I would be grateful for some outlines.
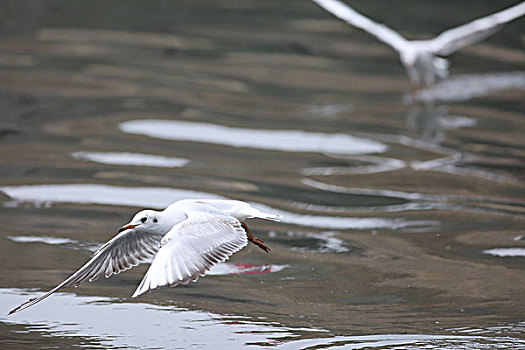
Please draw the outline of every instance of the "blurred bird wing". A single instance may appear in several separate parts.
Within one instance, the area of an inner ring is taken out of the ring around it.
[[[11,314],[22,310],[39,302],[54,293],[66,287],[73,285],[78,285],[87,280],[94,281],[104,274],[106,278],[131,268],[149,260],[155,255],[158,250],[163,235],[144,232],[136,229],[130,229],[120,233],[102,246],[84,266],[60,284],[42,296],[32,299],[22,304],[9,312]]]
[[[478,42],[488,37],[496,32],[502,24],[509,22],[525,14],[525,1],[501,11],[473,21],[455,28],[450,29],[443,32],[430,42],[432,48],[434,53],[441,56],[447,56],[464,47]]]
[[[203,215],[203,213],[197,213],[193,215],[189,214],[186,220],[174,226],[162,240],[161,246],[144,278],[133,295],[135,297],[148,291],[166,285],[175,286],[197,280],[199,276],[203,276],[211,267],[218,263],[223,262],[248,244],[246,233],[238,220],[230,216]]]
[[[392,29],[382,24],[375,22],[354,10],[345,4],[337,0],[312,0],[326,10],[342,20],[353,26],[361,29],[373,35],[378,39],[389,45],[399,52],[404,50],[411,44],[398,33]]]

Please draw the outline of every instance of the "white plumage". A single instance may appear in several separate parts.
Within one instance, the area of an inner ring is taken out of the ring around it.
[[[262,212],[244,202],[232,200],[182,200],[172,204],[162,211],[144,210],[136,214],[131,221],[120,229],[117,235],[101,247],[85,265],[63,282],[42,296],[30,300],[10,311],[10,314],[20,311],[37,303],[63,288],[73,285],[77,285],[87,280],[91,282],[103,275],[107,278],[153,258],[153,262],[133,296],[134,297],[156,288],[168,285],[174,286],[196,280],[203,275],[214,265],[224,261],[251,242],[268,252],[269,248],[259,239],[254,237],[243,222],[248,219],[255,218],[278,221],[280,216]]]
[[[525,2],[519,3],[509,8],[451,29],[446,30],[432,40],[407,40],[394,30],[380,23],[375,22],[354,10],[339,0],[312,0],[317,4],[340,19],[373,35],[378,39],[395,49],[399,54],[401,60],[414,87],[432,87],[435,83],[437,78],[447,77],[449,64],[447,60],[439,56],[445,57],[464,47],[478,42],[493,34],[504,24],[525,15]]]

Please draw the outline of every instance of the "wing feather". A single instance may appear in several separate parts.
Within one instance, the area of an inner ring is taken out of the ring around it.
[[[168,285],[175,286],[195,281],[202,276],[214,265],[225,260],[248,244],[246,233],[238,220],[230,216],[204,216],[200,213],[194,217],[189,216],[186,220],[174,226],[162,241],[162,245],[155,257],[148,271],[133,295],[134,298],[152,289]]]
[[[35,304],[48,297],[52,294],[68,286],[76,286],[87,280],[93,282],[103,275],[107,278],[114,274],[117,274],[150,259],[155,255],[158,250],[163,235],[143,232],[136,230],[127,230],[117,235],[101,247],[85,265],[64,281],[51,290],[39,297],[31,299],[10,311],[9,314],[15,313]]]
[[[371,34],[381,41],[389,45],[399,52],[403,51],[407,46],[409,42],[398,33],[385,25],[375,22],[354,10],[342,2],[337,0],[312,0],[317,4],[335,16],[353,26],[361,29]]]
[[[500,27],[503,24],[525,15],[525,1],[511,7],[488,16],[480,18],[466,24],[445,31],[431,41],[431,45],[435,54],[443,56],[446,56],[464,47],[478,42],[488,37],[496,32]]]

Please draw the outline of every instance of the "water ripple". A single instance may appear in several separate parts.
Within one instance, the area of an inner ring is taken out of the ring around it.
[[[121,165],[146,166],[155,167],[164,167],[168,168],[183,167],[190,162],[188,159],[181,158],[167,157],[155,155],[137,153],[121,152],[75,152],[70,155],[76,159],[95,162],[104,164]]]
[[[166,140],[189,141],[225,145],[235,147],[243,147],[270,150],[293,152],[308,152],[354,154],[377,153],[385,152],[388,148],[385,144],[375,141],[343,134],[329,134],[303,131],[299,130],[270,130],[229,127],[217,124],[168,120],[136,120],[124,122],[119,125],[120,130],[126,133],[143,135]]]
[[[436,100],[453,102],[462,101],[466,101],[476,97],[485,96],[495,92],[514,89],[525,90],[525,72],[520,71],[514,72],[491,73],[479,74],[465,74],[452,77],[439,83],[435,87],[430,93],[423,91],[415,97],[419,100],[426,100],[431,97]]]
[[[465,157],[465,155],[459,153],[453,154],[455,155],[424,161],[414,161],[410,162],[410,165],[413,170],[420,171],[437,171],[457,175],[481,178],[488,181],[511,184],[519,184],[523,183],[519,180],[510,176],[496,174],[486,170],[457,166]]]
[[[56,245],[67,249],[80,250],[86,250],[95,253],[104,244],[91,242],[81,242],[67,238],[43,236],[7,236],[6,238],[13,242],[20,243],[42,243],[50,245]],[[271,273],[278,272],[290,266],[288,265],[277,265],[273,264],[269,265],[237,264],[225,262],[213,266],[210,270],[205,273],[207,275],[231,275],[252,274]],[[151,259],[140,263],[151,263],[152,259]]]
[[[164,307],[142,303],[118,303],[116,299],[104,297],[92,297],[78,296],[68,293],[56,293],[53,297],[36,307],[28,309],[21,313],[10,316],[0,315],[0,322],[9,324],[30,325],[25,329],[29,332],[45,332],[47,336],[64,337],[84,337],[107,349],[125,348],[130,349],[187,348],[199,349],[212,347],[221,349],[232,348],[240,349],[248,342],[264,342],[270,338],[275,339],[298,336],[296,331],[273,323],[255,320],[245,317],[239,317],[232,323],[231,318],[236,316],[220,315],[202,311],[193,311],[174,306]],[[0,306],[6,310],[30,297],[36,297],[39,293],[13,289],[0,289]],[[38,322],[38,328],[34,328],[35,322]]]
[[[513,248],[497,248],[485,250],[484,249],[483,253],[499,257],[525,257],[525,248],[521,247],[515,247]]]
[[[302,174],[306,176],[316,176],[345,175],[368,174],[373,174],[382,172],[393,171],[404,168],[406,166],[406,162],[398,159],[365,155],[361,156],[352,156],[344,158],[364,162],[371,163],[371,165],[350,166],[330,167],[326,167],[306,168],[302,170]]]
[[[321,206],[305,203],[295,203],[296,206],[307,209],[329,212],[343,212],[362,211],[366,212],[385,211],[424,210],[438,209],[443,210],[466,210],[480,212],[489,212],[519,215],[523,215],[521,208],[525,207],[525,202],[517,200],[507,200],[478,196],[473,196],[446,194],[426,194],[414,192],[408,192],[392,190],[376,189],[356,188],[329,184],[306,178],[304,178],[300,181],[307,186],[326,191],[350,194],[397,198],[406,200],[411,202],[405,204],[385,206],[365,207],[339,207]],[[497,205],[503,205],[508,207],[508,209],[500,209],[487,206],[492,204]]]
[[[0,187],[0,190],[12,198],[13,202],[4,203],[4,206],[17,206],[19,202],[32,202],[38,205],[48,205],[56,202],[129,206],[161,209],[175,201],[182,199],[229,199],[225,197],[209,193],[181,189],[157,187],[126,187],[90,184],[57,184],[55,185],[33,185]],[[282,222],[300,226],[334,229],[359,229],[363,230],[376,228],[397,229],[404,227],[435,226],[438,222],[432,221],[413,221],[402,219],[392,219],[372,217],[360,218],[340,216],[328,216],[301,214],[281,210],[257,203],[251,204],[264,211],[272,212],[282,216]]]
[[[131,349],[183,348],[188,349],[217,348],[221,349],[232,348],[239,349],[248,347],[265,349],[272,348],[280,350],[325,348],[338,349],[402,348],[407,349],[468,349],[521,348],[525,347],[525,340],[507,335],[482,335],[473,328],[467,328],[467,334],[458,335],[459,329],[448,330],[457,334],[432,335],[428,334],[327,335],[328,330],[312,327],[288,327],[272,321],[235,315],[221,315],[198,310],[191,310],[175,306],[161,306],[152,304],[133,302],[122,302],[114,298],[81,296],[68,293],[56,293],[53,298],[35,307],[10,316],[0,313],[0,323],[23,326],[23,333],[38,333],[48,337],[77,337],[88,341],[89,346],[95,345],[108,349],[126,348]],[[0,292],[0,307],[7,310],[27,299],[41,295],[33,291],[2,288]],[[478,329],[492,334],[496,329]]]

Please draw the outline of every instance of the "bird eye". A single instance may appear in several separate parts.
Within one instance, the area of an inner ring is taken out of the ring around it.
[[[159,221],[155,218],[154,217],[153,222],[157,223]]]
[[[140,221],[143,223],[145,223],[147,221],[147,217],[143,217],[143,219],[142,217]]]

